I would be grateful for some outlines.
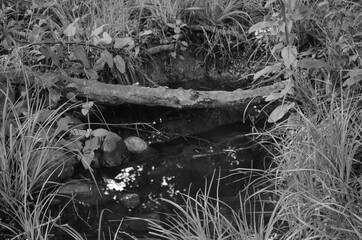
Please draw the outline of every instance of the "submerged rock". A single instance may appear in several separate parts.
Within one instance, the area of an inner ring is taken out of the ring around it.
[[[127,193],[122,195],[121,196],[120,194],[119,199],[125,207],[131,209],[135,208],[140,205],[140,196],[138,194],[134,193]]]
[[[113,200],[110,196],[106,196],[103,192],[103,186],[97,186],[92,182],[79,180],[75,180],[67,183],[59,188],[57,194],[59,197],[63,197],[67,201],[72,198],[85,205],[91,206],[96,205],[101,205]]]
[[[161,218],[160,219],[160,214],[156,213],[152,213],[148,214],[142,215],[137,218],[133,218],[129,220],[128,225],[128,227],[132,230],[137,232],[141,232],[148,231],[149,229],[149,221],[152,221],[159,222]]]

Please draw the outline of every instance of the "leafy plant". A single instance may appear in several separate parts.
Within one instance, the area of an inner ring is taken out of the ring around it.
[[[139,54],[140,48],[135,40],[137,31],[133,32],[126,25],[130,17],[132,7],[121,1],[115,1],[111,4],[105,1],[81,1],[73,0],[74,6],[69,6],[65,2],[61,5],[57,3],[46,4],[25,12],[23,18],[16,22],[12,20],[13,14],[10,10],[5,10],[1,16],[6,24],[0,26],[5,30],[0,42],[6,51],[10,51],[15,47],[21,47],[21,51],[26,53],[22,63],[30,65],[35,64],[32,69],[43,72],[58,70],[69,75],[95,80],[101,79],[103,81],[121,84],[132,84],[138,82],[146,85],[147,79],[140,69],[141,61]],[[109,14],[109,10],[114,14],[116,9],[121,9],[122,23],[118,23],[119,15]],[[41,15],[48,15],[49,17],[42,19]],[[127,29],[131,31],[131,35],[127,33]],[[112,16],[116,19],[108,19]],[[111,75],[107,74],[110,69]]]
[[[53,110],[47,109],[47,103],[41,96],[39,86],[29,87],[29,81],[24,73],[26,87],[20,99],[15,102],[11,97],[11,82],[7,79],[7,86],[0,93],[3,98],[1,104],[2,110],[0,136],[0,201],[1,205],[0,210],[2,217],[0,224],[2,233],[15,239],[49,239],[54,228],[60,228],[69,233],[77,239],[83,239],[69,225],[58,225],[61,212],[56,216],[52,216],[48,210],[56,194],[56,183],[51,181],[53,174],[63,167],[62,162],[66,163],[69,152],[59,143],[61,132],[56,124],[63,114],[72,108],[63,107]],[[49,189],[53,185],[55,189]],[[53,169],[50,173],[48,169]]]

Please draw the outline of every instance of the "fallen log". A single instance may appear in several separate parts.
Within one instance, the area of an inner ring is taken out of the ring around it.
[[[82,79],[69,77],[61,74],[48,73],[41,76],[39,79],[43,84],[52,85],[56,84],[61,90],[62,94],[73,93],[80,97],[86,97],[97,102],[115,105],[123,104],[127,103],[144,105],[149,106],[161,106],[181,109],[184,108],[219,108],[247,106],[252,101],[253,104],[258,104],[264,101],[263,97],[269,95],[270,93],[279,91],[286,87],[284,82],[276,83],[272,85],[249,90],[237,89],[233,91],[200,91],[189,89],[188,90],[180,88],[176,89],[171,89],[167,87],[161,87],[153,88],[134,85],[117,85]]]

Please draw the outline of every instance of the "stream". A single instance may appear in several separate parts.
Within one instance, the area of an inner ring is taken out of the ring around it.
[[[169,199],[182,205],[183,201],[180,193],[186,193],[193,197],[200,189],[204,190],[206,185],[210,187],[210,196],[215,198],[217,189],[220,200],[237,210],[239,203],[239,195],[241,190],[254,179],[247,171],[234,171],[238,169],[263,169],[270,165],[270,159],[267,155],[247,134],[251,132],[251,128],[241,122],[216,128],[190,137],[181,137],[167,142],[150,144],[152,148],[156,149],[160,154],[158,158],[153,160],[138,160],[130,161],[121,168],[107,169],[99,169],[93,173],[97,184],[94,184],[93,177],[87,171],[79,174],[80,185],[92,190],[64,202],[58,206],[59,210],[64,207],[61,219],[62,223],[67,223],[78,231],[86,239],[98,239],[98,234],[102,235],[101,239],[111,239],[119,227],[118,235],[125,239],[133,239],[127,234],[141,239],[149,236],[148,226],[145,221],[132,219],[133,218],[163,220],[168,213],[173,213],[173,209],[160,199]],[[57,232],[54,239],[72,239],[64,233]]]

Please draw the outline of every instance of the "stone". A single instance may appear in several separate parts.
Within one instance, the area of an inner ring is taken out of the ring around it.
[[[101,150],[101,154],[99,158],[99,165],[102,167],[114,167],[119,166],[121,165],[129,160],[131,156],[129,151],[124,141],[121,137],[114,133],[109,133],[105,138],[102,145]]]
[[[104,195],[104,186],[97,186],[92,182],[80,180],[73,180],[60,187],[57,193],[57,197],[65,197],[66,202],[71,198],[73,198],[84,205],[92,206],[97,205],[102,205],[108,202],[112,201],[112,196]]]
[[[159,158],[159,152],[151,147],[149,147],[147,143],[142,139],[138,137],[134,136],[132,136],[125,139],[125,143],[129,151],[132,153],[133,159],[136,162],[143,162],[155,160]]]
[[[139,232],[149,231],[149,221],[161,222],[160,221],[160,215],[156,213],[149,213],[151,214],[147,214],[139,216],[140,217],[130,219],[129,223],[128,221],[128,226],[131,230]]]
[[[140,205],[140,196],[138,194],[134,193],[127,193],[120,196],[119,195],[119,199],[126,208],[131,209],[135,208]]]
[[[124,140],[127,147],[129,151],[133,153],[137,153],[145,151],[148,147],[148,145],[144,140],[140,138],[135,136],[130,136],[132,137],[129,137]]]

